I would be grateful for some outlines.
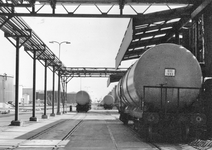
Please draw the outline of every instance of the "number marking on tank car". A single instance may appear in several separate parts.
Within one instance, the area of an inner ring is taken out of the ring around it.
[[[170,77],[175,77],[176,75],[176,70],[173,68],[166,68],[165,71],[165,76]]]

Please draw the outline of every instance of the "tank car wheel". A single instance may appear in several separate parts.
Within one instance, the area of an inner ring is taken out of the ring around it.
[[[128,116],[126,115],[124,115],[123,122],[126,126],[127,125],[129,120],[128,121]]]
[[[180,137],[181,135],[181,140],[184,142],[188,141],[190,130],[189,126],[187,125],[181,125],[181,129],[179,130],[181,130],[180,135],[181,133]]]
[[[124,113],[122,113],[121,112],[119,120],[120,119],[126,126],[128,123],[128,115]]]

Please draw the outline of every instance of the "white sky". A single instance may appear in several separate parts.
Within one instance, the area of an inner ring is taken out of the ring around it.
[[[60,42],[65,41],[70,41],[72,44],[62,44],[60,57],[65,66],[70,67],[115,67],[115,59],[128,24],[129,19],[113,18],[115,19],[101,18],[41,18],[30,17],[28,18],[23,18],[33,30],[44,42],[58,57],[59,53],[59,49],[58,44],[52,44],[48,41],[56,41]],[[97,99],[102,98],[113,88],[116,83],[112,84],[107,88],[107,78],[74,78],[69,82],[68,87],[68,92],[77,92],[80,90],[84,90],[88,91],[93,99]],[[0,33],[0,37],[2,52],[0,56],[1,63],[0,64],[0,74],[6,73],[14,76],[15,72],[15,48],[4,36],[2,30]],[[23,85],[23,87],[32,87],[32,79],[33,67],[32,60],[28,54],[24,51],[22,46],[21,50],[20,59],[20,85]],[[44,90],[44,68],[37,60],[37,84],[36,90]],[[48,69],[48,89],[51,90],[52,88],[52,72]],[[57,75],[55,88],[57,89]]]
[[[72,43],[69,45],[63,44],[61,47],[61,52],[60,57],[65,66],[70,67],[115,67],[115,59],[128,24],[129,20],[130,19],[118,18],[55,18],[27,17],[29,18],[23,18],[33,30],[58,57],[59,51],[58,44],[52,44],[48,41],[59,41],[57,42],[68,41]],[[112,84],[107,88],[107,78],[73,78],[68,85],[68,92],[77,92],[80,90],[84,90],[88,91],[92,99],[95,100],[104,97],[117,83]],[[1,50],[0,61],[0,74],[6,73],[10,75],[14,76],[15,72],[15,47],[4,37],[4,33],[0,31]],[[24,87],[32,88],[33,68],[32,60],[29,55],[25,53],[22,46],[20,57],[20,84]],[[37,77],[36,90],[44,90],[44,68],[37,60]],[[156,11],[169,9],[171,6],[167,7],[167,5],[163,6],[159,5],[159,6],[152,5],[145,13],[150,13]],[[95,7],[91,9],[87,7],[82,7],[84,9],[80,9],[75,13],[84,13],[81,11],[93,12],[99,13]],[[48,90],[52,90],[52,72],[48,69]],[[138,12],[144,12],[150,5],[135,6]],[[121,67],[129,67],[135,60],[123,62]],[[135,13],[129,6],[125,6],[124,12],[128,12],[131,14]],[[111,13],[119,13],[118,6],[111,10]],[[44,12],[51,7],[45,6],[42,11]],[[61,11],[60,7],[57,7],[56,12]],[[57,89],[57,75],[56,78],[56,84],[55,88]],[[106,7],[105,12],[111,7]],[[182,7],[181,6],[174,6],[176,7]]]

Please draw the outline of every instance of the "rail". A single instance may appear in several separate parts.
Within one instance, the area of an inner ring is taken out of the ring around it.
[[[74,114],[74,116],[70,119],[61,119],[57,121],[47,125],[42,128],[38,130],[33,130],[25,140],[23,140],[12,146],[7,148],[8,149],[14,149],[12,150],[23,148],[31,148],[31,146],[36,147],[40,147],[45,146],[36,142],[31,145],[29,143],[34,140],[35,141],[39,139],[42,140],[43,138],[43,136],[50,135],[49,138],[52,139],[53,139],[55,135],[51,133],[56,132],[57,132],[58,135],[60,131],[61,132],[61,136],[59,140],[55,142],[57,142],[58,143],[53,142],[49,144],[45,145],[47,146],[47,149],[53,149],[55,150],[65,146],[64,143],[65,140],[69,140],[68,139],[78,127],[82,124],[84,119],[87,115],[88,114]],[[70,127],[70,121],[72,121],[72,119],[77,121],[76,122],[71,129]],[[67,128],[67,130],[63,130],[66,132],[62,132],[61,127],[66,128]],[[49,141],[47,140],[43,140],[46,142]],[[50,141],[54,141],[55,140],[48,140]],[[22,138],[24,137],[20,137],[18,138]],[[68,128],[67,127],[68,124]],[[57,131],[58,129],[59,131]]]

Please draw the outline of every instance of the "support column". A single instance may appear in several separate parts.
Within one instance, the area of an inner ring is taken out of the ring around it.
[[[191,50],[190,46],[190,42],[189,37],[190,39],[189,34],[189,29],[182,29],[183,39],[182,38],[182,43],[181,44],[186,48],[189,50]]]
[[[179,30],[175,30],[175,44],[180,44],[179,32],[181,32]]]
[[[65,86],[63,82],[65,81],[62,81],[62,105],[63,109],[62,111],[63,115],[65,112],[64,107],[65,109]],[[62,80],[64,80],[63,78]]]
[[[44,114],[42,115],[42,119],[48,119],[48,117],[46,113],[46,109],[47,99],[47,70],[48,64],[47,63],[47,59],[45,59],[45,65],[44,69],[45,67],[45,72],[44,77],[45,75],[44,82]]]
[[[33,106],[32,114],[32,118],[31,116],[29,120],[32,121],[38,121],[37,117],[35,117],[35,109],[36,105],[35,107],[36,103],[36,50],[34,50],[33,57],[33,97],[32,98],[33,104],[32,108]]]
[[[58,103],[57,107],[58,105],[57,110],[57,115],[61,115],[60,106],[61,101],[60,90],[60,77],[61,79],[60,71],[58,71]]]
[[[15,85],[15,120],[11,121],[11,124],[9,125],[14,126],[21,126],[22,124],[22,123],[19,119],[19,98],[18,100],[19,96],[19,47],[20,49],[19,42],[19,37],[17,37],[16,40],[16,70]]]
[[[16,48],[16,70],[15,85],[16,83],[15,88],[15,120],[11,121],[11,126],[21,126],[23,122],[19,121],[19,98],[18,100],[19,96],[19,51],[21,46],[22,46],[30,39],[31,35],[31,29],[30,29],[25,30],[29,32],[29,34],[27,35],[17,35],[6,33],[5,32],[5,36]],[[19,42],[21,37],[27,38],[20,44]],[[16,39],[16,43],[13,43],[13,42],[10,38]]]
[[[206,75],[204,76],[210,76],[211,78],[212,74],[212,58],[211,60],[212,56],[212,32],[211,28],[212,24],[212,11],[211,13],[212,3],[210,6],[204,14],[204,27],[205,31],[204,32],[205,54],[205,67]]]
[[[212,42],[212,32],[211,28],[212,24],[212,14],[211,7],[212,9],[212,4],[210,4],[210,5],[204,13],[204,26],[205,32],[204,30],[205,55],[205,70],[204,77],[212,77]],[[208,136],[212,137],[212,100],[211,102],[212,96],[212,92],[211,94],[212,86],[212,82],[209,81],[207,87],[209,88],[205,91],[211,91],[206,93],[205,94],[205,110],[207,118],[207,130]]]
[[[66,97],[65,95],[66,99],[65,97],[66,103],[67,103],[68,94],[67,90],[67,86],[68,82],[67,81],[67,77],[66,80]],[[66,106],[66,114],[67,112],[67,105]]]
[[[55,115],[54,110],[55,96],[55,66],[53,66],[53,81],[52,94],[52,113],[49,115],[54,117]]]
[[[66,87],[66,82],[67,84],[66,79],[64,76],[62,84],[63,92],[63,96],[61,97],[63,97],[62,101],[63,107],[63,114],[67,113],[66,112],[65,106],[66,102],[66,94],[67,96]]]

